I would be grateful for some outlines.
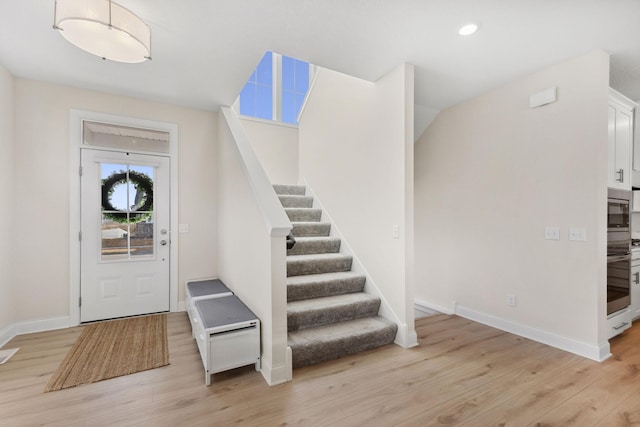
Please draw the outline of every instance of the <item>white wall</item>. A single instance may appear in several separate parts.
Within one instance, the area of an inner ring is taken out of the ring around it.
[[[15,190],[14,205],[17,211],[12,225],[18,234],[12,249],[11,260],[15,270],[14,288],[16,321],[61,317],[69,315],[69,198],[76,195],[69,195],[69,109],[77,109],[177,123],[179,128],[179,222],[189,224],[190,232],[179,235],[179,297],[182,302],[184,281],[192,278],[217,277],[217,114],[210,112],[145,101],[17,78],[15,82]]]
[[[15,301],[13,288],[14,284],[12,252],[13,233],[15,229],[13,225],[13,188],[14,180],[13,175],[14,171],[13,148],[14,135],[13,128],[13,103],[14,99],[13,78],[0,64],[0,153],[0,199],[2,203],[0,210],[0,252],[0,346],[3,341],[3,330],[11,325],[14,321],[14,307]]]
[[[579,347],[583,344],[596,355],[598,346],[605,346],[603,323],[606,318],[606,237],[605,228],[606,204],[608,55],[599,51],[546,69],[441,112],[416,145],[415,207],[416,211],[416,299],[447,310],[485,315],[505,324]],[[552,86],[558,87],[558,102],[535,109],[528,108],[530,94]],[[587,242],[568,241],[568,227],[585,227]],[[560,226],[561,241],[544,240],[544,226]],[[507,293],[517,296],[517,307],[506,306]]]
[[[414,105],[415,116],[414,137],[416,141],[419,140],[423,133],[426,129],[433,121],[440,111],[427,106],[417,105]]]
[[[257,160],[253,162],[255,153],[248,153],[250,160],[241,155],[229,125],[220,113],[219,162],[218,167],[220,176],[219,189],[219,255],[220,277],[261,321],[262,359],[262,373],[268,383],[272,385],[291,379],[291,368],[287,362],[286,273],[286,236],[291,226],[279,202]],[[286,223],[287,229],[282,231],[280,236],[274,236],[269,224],[269,209],[263,210],[255,193],[260,191],[260,184],[266,184],[273,202],[276,206],[274,225]],[[238,141],[242,148],[251,151],[249,141]]]
[[[361,80],[325,69],[319,70],[299,124],[299,176],[309,184],[373,280],[400,323],[401,341],[414,334],[412,265],[413,245],[413,193],[413,66],[403,64],[375,83]],[[399,238],[393,238],[393,225],[399,226]]]
[[[241,117],[241,121],[252,146],[270,180],[274,184],[298,184],[298,131],[297,127],[287,125],[275,122],[260,121]]]

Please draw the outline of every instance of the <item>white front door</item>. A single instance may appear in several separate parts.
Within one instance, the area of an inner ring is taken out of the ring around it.
[[[81,149],[81,234],[80,321],[84,322],[165,311],[169,311],[170,204],[169,194],[170,182],[170,157],[86,149]]]

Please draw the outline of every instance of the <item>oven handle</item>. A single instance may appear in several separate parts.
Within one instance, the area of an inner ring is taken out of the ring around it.
[[[631,254],[627,254],[623,255],[619,255],[607,256],[607,263],[623,261],[632,259],[631,258]]]

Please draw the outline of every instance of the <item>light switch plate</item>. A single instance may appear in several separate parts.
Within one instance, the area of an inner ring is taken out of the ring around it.
[[[586,241],[586,229],[584,228],[572,227],[570,228],[569,229],[569,240],[572,241]]]
[[[545,228],[545,239],[548,240],[560,240],[560,228],[555,226],[548,226],[546,227]]]

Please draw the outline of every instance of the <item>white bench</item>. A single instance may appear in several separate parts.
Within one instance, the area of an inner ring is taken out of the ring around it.
[[[186,299],[185,303],[191,324],[193,337],[197,343],[205,371],[205,383],[210,386],[212,374],[254,363],[256,371],[260,371],[261,366],[260,351],[260,322],[253,312],[218,279],[186,282]]]

